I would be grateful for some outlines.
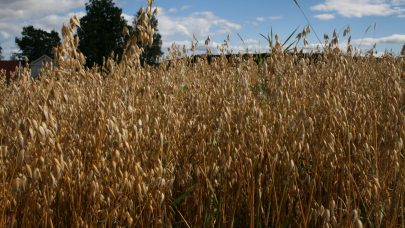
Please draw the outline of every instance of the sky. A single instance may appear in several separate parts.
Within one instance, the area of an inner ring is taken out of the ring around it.
[[[267,35],[272,31],[279,36],[282,43],[297,27],[300,32],[309,24],[293,0],[204,0],[200,1],[182,0],[155,0],[154,6],[159,8],[158,21],[159,32],[162,36],[164,52],[173,43],[190,48],[193,35],[199,40],[200,49],[204,48],[204,40],[210,35],[212,49],[223,42],[230,35],[230,46],[233,52],[243,52],[247,50],[251,52],[262,52],[268,50],[268,43],[260,34]],[[335,29],[339,37],[343,48],[348,38],[342,36],[343,30],[350,25],[353,46],[361,50],[368,50],[375,44],[379,54],[387,51],[399,54],[402,46],[405,42],[405,0],[296,0],[312,25],[313,29],[307,38],[310,43],[309,47],[314,48],[320,44],[315,33],[323,40],[324,34],[331,36]],[[54,30],[59,32],[63,23],[67,23],[72,15],[85,16],[85,5],[88,0],[0,0],[0,44],[4,58],[9,58],[12,53],[19,51],[15,43],[15,37],[21,36],[22,28],[29,25],[48,31]],[[116,0],[114,4],[123,9],[123,15],[130,23],[138,9],[146,4],[146,0]]]

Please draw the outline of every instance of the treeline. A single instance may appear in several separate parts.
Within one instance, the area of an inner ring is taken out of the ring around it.
[[[111,56],[118,61],[120,60],[124,50],[124,46],[129,36],[140,32],[136,27],[140,12],[138,11],[132,22],[128,22],[123,16],[121,8],[117,7],[112,0],[90,0],[85,5],[86,15],[80,18],[80,28],[78,28],[76,33],[79,43],[79,49],[86,57],[86,66],[90,67],[103,64],[104,59]],[[13,54],[11,59],[26,59],[30,62],[45,54],[53,58],[54,48],[61,44],[61,39],[56,31],[48,32],[30,25],[23,27],[20,38],[15,38],[15,42],[21,51]],[[149,19],[154,30],[153,43],[151,46],[143,46],[144,51],[140,58],[142,64],[157,64],[160,57],[164,54],[161,50],[162,43],[161,36],[158,31],[158,21],[155,14]],[[0,57],[1,55],[1,46],[0,48]]]

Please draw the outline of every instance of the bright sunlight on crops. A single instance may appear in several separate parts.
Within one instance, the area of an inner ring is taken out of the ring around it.
[[[403,227],[405,223],[405,157],[404,146],[405,128],[404,115],[405,107],[404,92],[405,64],[403,58],[387,55],[377,59],[371,55],[359,56],[339,49],[335,39],[331,39],[325,46],[323,53],[316,59],[293,50],[286,52],[276,39],[270,48],[270,56],[262,59],[249,55],[233,55],[227,58],[223,47],[223,54],[209,63],[205,58],[192,59],[173,47],[170,61],[164,61],[157,67],[140,67],[138,42],[151,43],[152,32],[146,21],[153,11],[149,3],[139,24],[144,27],[143,33],[131,38],[121,63],[108,58],[104,66],[88,69],[84,67],[85,57],[76,49],[79,41],[73,34],[75,27],[80,26],[76,18],[63,28],[64,43],[56,49],[57,65],[44,71],[40,80],[33,80],[27,67],[20,79],[0,86],[0,226],[5,227],[85,227],[113,226],[136,227],[364,227]]]

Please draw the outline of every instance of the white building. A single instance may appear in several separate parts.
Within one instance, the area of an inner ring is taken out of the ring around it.
[[[53,59],[46,55],[42,55],[42,56],[35,60],[31,62],[30,66],[32,74],[32,77],[37,78],[39,74],[41,69],[47,64],[47,65],[52,66],[53,64]]]

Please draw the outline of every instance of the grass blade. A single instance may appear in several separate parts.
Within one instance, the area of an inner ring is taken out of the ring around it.
[[[288,37],[282,45],[284,47],[286,44],[292,37],[297,31],[299,27],[299,25]]]

